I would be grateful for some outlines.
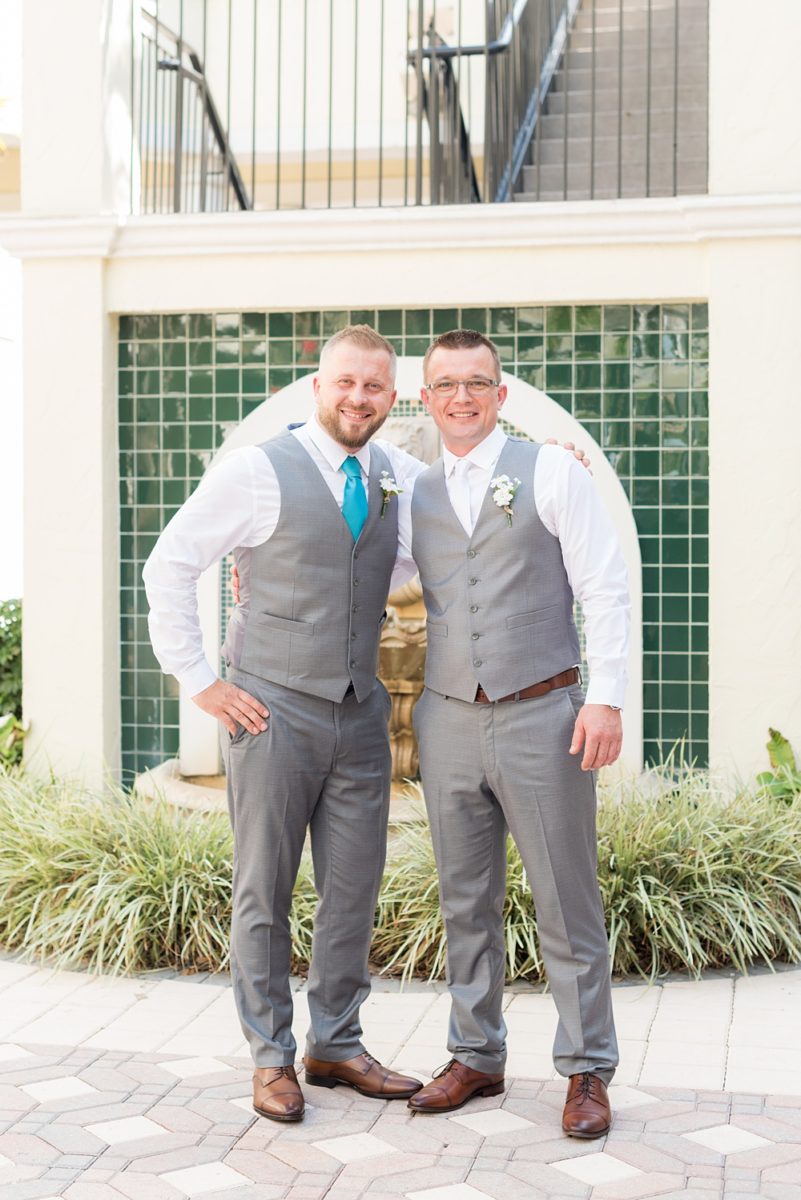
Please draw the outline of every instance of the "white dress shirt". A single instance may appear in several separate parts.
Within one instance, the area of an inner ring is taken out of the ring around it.
[[[559,446],[544,444],[537,457],[533,480],[535,508],[546,529],[560,541],[564,565],[573,594],[582,603],[589,674],[586,702],[606,704],[622,708],[625,695],[630,614],[626,568],[614,529],[587,471],[571,453]],[[455,512],[466,532],[471,535],[507,437],[498,425],[491,434],[461,459],[444,448],[443,461],[447,491]]]
[[[242,589],[241,608],[247,611],[249,592],[249,550],[269,540],[277,527],[281,506],[280,487],[270,459],[255,445],[232,451],[205,475],[196,490],[166,526],[142,571],[149,604],[149,631],[154,651],[163,670],[174,675],[191,697],[213,684],[218,676],[204,656],[197,607],[197,579],[207,569],[234,549],[238,551]],[[411,559],[411,531],[410,508],[414,477],[426,468],[419,460],[382,439],[375,442],[388,457],[394,480],[402,490],[398,497],[399,547],[392,583],[393,589],[412,578],[417,571]],[[309,454],[341,509],[343,502],[346,476],[340,468],[346,453],[314,418],[292,432]],[[370,443],[354,453],[360,464],[365,486],[370,476]]]

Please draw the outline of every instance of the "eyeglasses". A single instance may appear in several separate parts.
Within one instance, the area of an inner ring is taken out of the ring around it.
[[[442,399],[451,399],[457,394],[460,387],[464,387],[468,395],[474,399],[480,399],[484,397],[494,388],[498,387],[500,381],[479,377],[475,377],[465,380],[455,380],[445,379],[425,385],[426,389],[435,396]]]

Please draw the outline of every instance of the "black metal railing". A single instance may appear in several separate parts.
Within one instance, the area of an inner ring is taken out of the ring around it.
[[[387,206],[668,195],[706,190],[707,55],[707,0],[378,0],[144,0],[148,11],[132,16],[133,111],[132,210],[144,212]]]
[[[185,40],[182,31],[175,32],[160,20],[158,6],[154,12],[142,11],[138,80],[134,106],[134,135],[138,149],[139,187],[138,208],[142,213],[223,211],[231,208],[248,209],[253,207],[213,97],[199,53]]]

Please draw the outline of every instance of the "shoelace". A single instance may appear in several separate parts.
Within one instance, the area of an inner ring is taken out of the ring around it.
[[[436,1069],[432,1076],[432,1079],[440,1078],[451,1072],[458,1066],[462,1065],[454,1057],[444,1065]]]
[[[294,1081],[291,1072],[293,1068],[289,1066],[276,1066],[268,1069],[274,1072],[273,1077],[266,1082],[257,1078],[260,1085],[266,1087],[284,1077]]]
[[[580,1103],[589,1100],[598,1101],[599,1097],[593,1094],[593,1085],[595,1082],[595,1078],[590,1072],[584,1072],[579,1077],[579,1088],[578,1095],[574,1098]]]

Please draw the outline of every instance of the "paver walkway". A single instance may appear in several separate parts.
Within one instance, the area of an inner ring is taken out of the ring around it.
[[[209,1200],[354,1200],[389,1195],[412,1200],[542,1200],[559,1197],[623,1200],[652,1196],[685,1200],[801,1200],[801,968],[741,977],[716,976],[699,983],[675,980],[649,987],[620,985],[613,992],[623,1062],[611,1091],[616,1115],[610,1135],[593,1143],[565,1139],[559,1129],[565,1082],[554,1079],[549,1053],[556,1018],[550,996],[528,988],[508,991],[505,1008],[511,1049],[506,1093],[444,1116],[412,1115],[402,1103],[371,1102],[348,1089],[306,1088],[307,1115],[302,1124],[283,1126],[258,1118],[250,1110],[250,1069],[225,980],[164,978],[108,979],[45,970],[0,958],[0,1197],[4,1200],[121,1200],[174,1200],[201,1195]],[[440,986],[416,985],[403,992],[379,979],[364,1010],[365,1042],[376,1056],[425,1078],[443,1060],[448,1001]],[[296,1033],[301,1044],[306,1020],[305,996],[296,991]]]

